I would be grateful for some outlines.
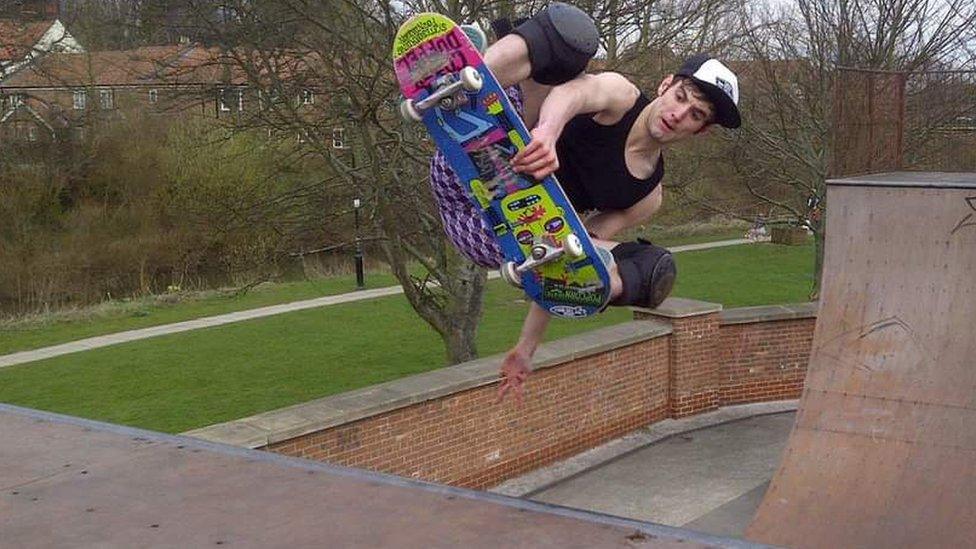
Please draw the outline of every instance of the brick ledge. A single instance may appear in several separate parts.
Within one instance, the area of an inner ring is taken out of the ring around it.
[[[200,439],[254,449],[430,400],[497,382],[499,369],[503,356],[499,354],[315,400],[308,402],[186,432],[181,434]],[[652,320],[640,320],[620,324],[565,338],[541,345],[534,356],[534,370],[544,369],[585,357],[609,351],[643,341],[672,334],[670,324]]]

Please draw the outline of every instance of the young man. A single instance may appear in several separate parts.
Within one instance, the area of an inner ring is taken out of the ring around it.
[[[532,141],[513,158],[513,169],[539,179],[554,173],[598,245],[609,249],[611,257],[611,304],[655,307],[669,294],[676,273],[670,252],[642,240],[621,244],[609,240],[622,231],[642,223],[658,210],[662,202],[663,150],[668,145],[706,133],[714,123],[733,129],[739,126],[737,77],[719,61],[701,53],[687,60],[678,72],[663,79],[651,101],[631,82],[618,73],[587,74],[582,71],[598,49],[598,33],[591,19],[578,8],[555,2],[507,34],[503,26],[495,26],[500,39],[485,51],[484,59],[503,87],[518,85],[507,92],[530,130]],[[448,236],[463,254],[484,267],[497,268],[503,260],[502,253],[476,208],[470,203],[442,155],[436,154],[431,164],[431,183]],[[549,315],[533,302],[518,340],[503,361],[499,400],[510,390],[519,401],[532,357],[548,325]]]

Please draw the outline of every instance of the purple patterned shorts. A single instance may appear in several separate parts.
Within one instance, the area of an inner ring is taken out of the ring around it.
[[[459,180],[441,152],[437,151],[430,161],[430,181],[432,189],[446,233],[458,251],[475,263],[483,267],[493,269],[500,267],[504,259],[502,251],[496,240],[490,227],[486,225],[480,211],[467,196]],[[522,102],[521,93],[518,87],[509,87],[505,92],[518,112],[522,113]]]

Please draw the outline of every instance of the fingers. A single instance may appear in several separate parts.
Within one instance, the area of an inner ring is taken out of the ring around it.
[[[537,179],[541,179],[557,170],[559,166],[558,158],[555,152],[551,147],[545,146],[542,141],[533,141],[515,155],[512,159],[512,169],[517,173],[526,173]]]
[[[505,396],[509,389],[507,378],[501,382],[498,389],[496,398],[494,402],[495,404],[499,404],[503,401]]]
[[[515,385],[513,390],[516,406],[522,406],[524,402],[524,386],[523,384],[524,378]]]
[[[498,404],[504,401],[506,394],[511,393],[517,405],[522,405],[524,398],[524,382],[527,377],[526,373],[520,372],[515,374],[507,375],[501,382],[498,389],[496,398],[494,402]]]

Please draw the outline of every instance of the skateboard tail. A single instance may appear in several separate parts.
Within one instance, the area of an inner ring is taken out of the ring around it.
[[[439,77],[456,73],[466,66],[481,67],[483,62],[475,49],[461,47],[468,39],[460,28],[452,25],[451,27],[435,27],[434,31],[439,33],[428,37],[423,41],[408,48],[398,42],[401,33],[394,42],[394,68],[402,92],[406,98],[418,100],[430,94]],[[410,42],[432,29],[422,24],[413,28],[410,35]],[[431,21],[434,25],[440,22]]]

